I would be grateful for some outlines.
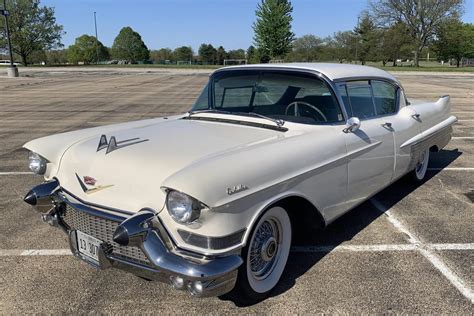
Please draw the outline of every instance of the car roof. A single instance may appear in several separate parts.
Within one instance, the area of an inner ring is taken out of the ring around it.
[[[387,72],[374,67],[350,64],[330,63],[276,63],[272,64],[256,64],[233,66],[226,67],[218,69],[217,72],[229,70],[242,69],[262,68],[277,69],[297,69],[314,71],[325,76],[332,81],[351,78],[374,78],[372,77],[382,78],[393,81],[398,82],[398,81],[394,76]]]

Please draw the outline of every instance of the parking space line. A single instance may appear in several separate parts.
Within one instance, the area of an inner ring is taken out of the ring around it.
[[[444,168],[427,168],[428,171],[443,171],[441,170],[450,171],[474,171],[474,168],[472,167],[446,167]]]
[[[14,256],[12,257],[25,256],[63,256],[72,255],[72,254],[70,249],[32,249],[28,250],[16,249],[9,249],[5,250],[0,250],[0,257],[9,257]]]
[[[368,245],[332,245],[310,246],[294,246],[290,249],[292,253],[319,253],[342,252],[381,252],[404,251],[414,251],[418,250],[419,246],[410,242],[409,244],[390,244]],[[67,256],[72,255],[70,249],[31,249],[27,250],[19,249],[0,249],[0,257],[12,257],[35,256]],[[425,244],[423,247],[430,250],[437,250],[441,251],[450,250],[474,250],[474,243],[452,243],[450,244]]]
[[[474,137],[470,136],[465,136],[467,137],[453,137],[451,138],[455,140],[458,139],[474,139]]]
[[[35,173],[31,172],[0,172],[0,176],[11,175],[32,175]]]
[[[467,283],[465,282],[450,269],[434,251],[426,247],[422,240],[413,233],[387,208],[374,198],[370,199],[374,206],[382,213],[386,215],[388,220],[396,229],[405,234],[408,238],[408,242],[416,246],[418,251],[457,289],[464,296],[469,300],[474,303],[474,293]]]

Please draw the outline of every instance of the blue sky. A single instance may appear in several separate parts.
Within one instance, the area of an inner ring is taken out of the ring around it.
[[[253,31],[251,26],[255,19],[254,13],[258,0],[112,0],[42,0],[41,4],[55,7],[57,22],[62,24],[67,34],[62,39],[66,47],[72,44],[77,36],[84,34],[94,34],[93,12],[97,11],[98,33],[99,40],[107,46],[111,46],[115,37],[123,26],[130,26],[142,36],[148,48],[155,49],[166,47],[174,48],[185,45],[190,45],[196,50],[202,42],[210,43],[217,47],[221,45],[228,49],[247,48],[252,42]],[[353,29],[360,12],[367,8],[368,0],[293,0],[294,13],[293,30],[297,36],[312,34],[322,37],[330,35],[337,31]],[[463,17],[464,21],[474,23],[474,0],[466,0],[466,12]]]

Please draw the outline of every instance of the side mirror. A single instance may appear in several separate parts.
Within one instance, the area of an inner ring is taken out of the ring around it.
[[[360,119],[356,117],[350,117],[346,122],[346,127],[343,131],[346,133],[353,132],[357,131],[360,127],[361,125]]]

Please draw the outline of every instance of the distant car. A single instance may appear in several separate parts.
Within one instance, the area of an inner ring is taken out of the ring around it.
[[[0,60],[0,66],[10,66],[10,60]],[[13,62],[14,67],[15,66],[18,66],[22,64],[18,62]]]
[[[23,146],[30,150],[29,167],[33,172],[44,176],[46,182],[33,188],[24,199],[42,212],[44,221],[61,228],[68,234],[71,251],[79,258],[99,268],[120,268],[145,278],[162,281],[197,296],[215,296],[227,293],[240,302],[253,302],[265,298],[278,283],[286,264],[292,241],[298,235],[306,238],[409,172],[417,182],[423,180],[426,173],[430,152],[442,149],[450,140],[456,117],[450,115],[450,98],[445,95],[435,102],[410,104],[399,81],[387,72],[371,67],[337,64],[269,64],[228,67],[215,71],[191,110],[185,114],[93,128],[49,136],[29,142]]]

